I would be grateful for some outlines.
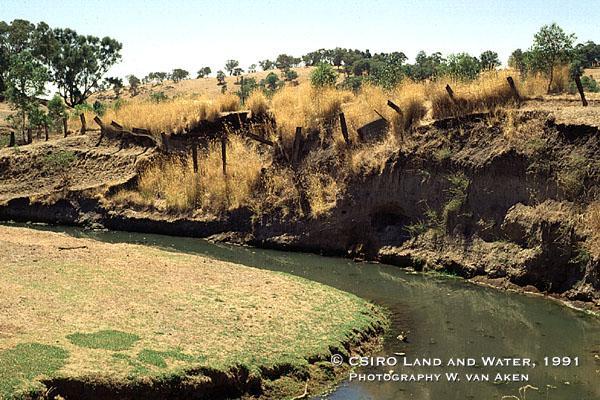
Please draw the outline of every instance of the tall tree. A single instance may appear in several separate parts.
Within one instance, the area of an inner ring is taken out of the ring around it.
[[[548,75],[548,83],[547,92],[550,93],[554,75],[554,71],[557,66],[562,63],[568,63],[573,56],[573,44],[576,38],[574,34],[568,34],[559,26],[555,22],[550,25],[543,25],[540,29],[534,36],[534,41],[530,51],[530,63],[534,68],[543,70]]]
[[[68,105],[73,107],[85,102],[109,68],[121,59],[120,52],[122,48],[122,44],[112,38],[106,37],[100,39],[96,37],[79,35],[73,29],[54,29],[48,45],[55,50],[47,56],[51,71],[52,80],[58,87],[58,91]]]
[[[231,59],[229,60],[227,60],[225,65],[225,69],[229,74],[230,76],[233,75],[234,71],[239,67],[239,61]]]
[[[23,137],[25,138],[26,122],[28,113],[32,108],[37,107],[37,96],[44,94],[44,87],[48,80],[48,76],[46,68],[34,57],[28,49],[11,56],[6,79],[6,96],[9,102],[20,111]]]
[[[132,96],[136,96],[138,94],[139,86],[141,83],[140,79],[135,76],[135,75],[132,74],[127,76],[128,81],[129,85],[129,89]]]
[[[495,69],[501,65],[501,63],[498,55],[495,51],[487,50],[482,52],[479,59],[482,70],[491,70]]]
[[[182,80],[187,78],[189,76],[189,72],[186,70],[179,68],[177,68],[173,70],[171,74],[171,78],[174,82],[178,82]]]

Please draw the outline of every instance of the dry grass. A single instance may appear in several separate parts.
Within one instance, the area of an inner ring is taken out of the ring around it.
[[[390,157],[399,151],[401,145],[398,140],[397,136],[390,133],[386,136],[385,140],[374,144],[370,146],[363,146],[356,149],[350,154],[350,166],[352,171],[355,175],[360,176],[376,173],[381,173]]]
[[[118,193],[110,200],[123,204],[140,204],[171,212],[182,212],[199,211],[216,214],[243,206],[249,205],[262,168],[266,167],[270,161],[268,156],[259,153],[255,146],[236,135],[230,135],[227,147],[227,178],[223,176],[220,142],[211,143],[208,149],[199,155],[199,172],[194,174],[191,159],[174,157],[164,159],[146,168],[140,175],[137,190]]]
[[[47,379],[59,376],[77,381],[85,377],[93,383],[148,387],[170,375],[198,383],[212,381],[201,376],[188,377],[185,371],[200,371],[207,367],[227,374],[231,368],[242,366],[260,378],[262,368],[287,365],[294,370],[305,371],[308,357],[330,358],[330,348],[344,348],[344,343],[380,323],[380,313],[366,301],[327,286],[299,278],[192,255],[127,244],[110,244],[88,239],[77,239],[64,234],[36,231],[24,228],[0,227],[0,324],[2,339],[0,343],[0,399],[28,389],[46,390],[38,381],[44,372]],[[23,350],[23,344],[33,344],[35,349],[47,349],[46,358]],[[60,247],[72,249],[61,252]]]
[[[596,201],[588,206],[587,211],[585,217],[586,227],[589,233],[589,236],[587,240],[588,247],[591,254],[596,258],[600,258],[600,201]]]
[[[223,94],[211,100],[200,97],[182,97],[164,101],[158,103],[146,100],[137,100],[125,101],[119,107],[111,106],[102,118],[107,124],[114,120],[127,129],[138,128],[145,128],[156,134],[163,132],[167,134],[178,134],[194,128],[203,120],[214,121],[219,117],[219,113],[238,110],[240,106],[238,97],[233,94]],[[74,131],[80,129],[79,117],[75,116],[70,119],[70,129]],[[84,114],[89,125],[93,123],[94,113],[87,110]]]
[[[474,112],[483,112],[492,111],[501,107],[513,104],[515,100],[508,84],[506,78],[512,74],[507,70],[500,71],[491,71],[483,73],[476,79],[470,82],[454,81],[448,80],[441,80],[430,85],[430,94],[432,113],[433,119],[439,119],[459,116]],[[447,81],[454,93],[454,99],[451,99],[445,88]]]
[[[252,115],[258,117],[266,115],[269,107],[268,100],[265,94],[260,90],[254,90],[250,95],[246,101],[245,106],[251,111]]]

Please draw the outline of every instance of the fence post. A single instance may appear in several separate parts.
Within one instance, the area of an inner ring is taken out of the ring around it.
[[[240,102],[243,107],[245,103],[244,83],[244,78],[242,75],[240,81],[241,81],[240,86]]]
[[[448,83],[445,87],[446,90],[451,100],[454,101],[454,93],[452,89]]]
[[[519,94],[514,81],[512,77],[510,76],[509,76],[506,78],[509,85],[514,98],[517,103],[520,103],[521,99],[520,95]]]
[[[44,125],[45,141],[48,141],[49,139],[49,129],[47,124]]]
[[[193,140],[192,147],[192,155],[193,167],[193,171],[196,175],[198,172],[198,162],[197,143],[194,141]]]
[[[227,174],[227,156],[226,152],[227,136],[226,132],[223,132],[221,136],[221,148],[222,164],[223,174],[226,178]]]
[[[582,104],[584,107],[588,106],[588,103],[585,97],[584,91],[581,80],[579,75],[576,75],[575,78],[575,82],[581,98]]]
[[[344,113],[342,111],[339,115],[340,122],[342,134],[346,145],[350,146],[350,142],[348,132],[347,126]]]
[[[14,147],[16,144],[16,139],[14,131],[11,131],[10,134],[10,138],[9,147]]]
[[[299,161],[301,144],[302,140],[302,128],[300,127],[296,127],[292,150],[291,161],[294,165]]]
[[[64,137],[66,138],[68,136],[68,132],[67,117],[63,117],[63,127]]]
[[[85,116],[82,112],[79,116],[80,117],[81,125],[80,134],[83,135],[85,134],[86,130],[86,121]]]
[[[27,144],[31,144],[33,140],[32,137],[32,130],[33,129],[29,128],[27,130]]]
[[[391,108],[403,119],[403,114],[399,106],[398,106],[390,100],[388,98],[387,105]],[[402,129],[400,131],[400,138],[403,143],[404,140],[403,134],[404,128],[404,121],[402,121],[403,123]]]

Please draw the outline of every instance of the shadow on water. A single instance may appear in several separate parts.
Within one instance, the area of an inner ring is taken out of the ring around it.
[[[536,368],[508,367],[432,367],[422,368],[397,365],[393,367],[369,367],[356,371],[360,373],[385,373],[391,370],[400,374],[443,374],[439,382],[344,382],[328,399],[447,399],[498,399],[511,395],[518,399],[519,388],[530,384],[539,390],[528,389],[526,399],[600,399],[600,320],[543,298],[520,295],[472,285],[458,279],[434,275],[411,274],[396,267],[381,264],[357,263],[343,259],[211,243],[200,239],[122,232],[86,231],[74,228],[42,226],[38,229],[65,232],[73,236],[90,238],[112,243],[134,243],[157,247],[170,251],[192,253],[263,269],[285,272],[329,285],[355,294],[387,308],[393,321],[380,355],[392,356],[396,353],[405,353],[409,361],[415,358],[432,357],[440,358],[445,363],[449,358],[472,357],[478,360],[483,356],[531,358]],[[579,357],[579,367],[544,367],[544,358],[553,356]],[[528,374],[529,382],[493,383],[496,372],[504,374]],[[464,374],[489,374],[491,382],[468,382]],[[461,382],[447,382],[445,372],[458,372]],[[396,339],[399,333],[409,329],[408,344]]]

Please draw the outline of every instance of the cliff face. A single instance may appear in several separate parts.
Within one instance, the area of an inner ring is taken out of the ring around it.
[[[440,121],[418,128],[378,171],[349,174],[333,208],[318,217],[298,217],[271,209],[258,216],[250,209],[242,208],[219,217],[204,218],[164,215],[156,211],[126,209],[98,198],[82,185],[80,190],[56,190],[43,196],[36,192],[29,197],[24,189],[0,206],[0,220],[41,221],[104,227],[127,230],[243,241],[254,245],[350,256],[361,259],[373,259],[421,270],[434,269],[496,284],[526,286],[530,289],[561,295],[570,299],[600,303],[600,131],[598,127],[557,121],[551,113],[539,111],[510,111],[493,115],[478,115]],[[131,186],[140,162],[151,156],[133,148],[127,151],[115,150],[128,158],[117,159],[94,153],[78,153],[74,164],[82,177],[87,168],[104,173],[94,175],[97,186],[109,192],[118,187]],[[5,153],[0,162],[7,166],[0,176],[9,189],[11,176],[19,176],[20,188],[26,188],[26,177],[16,172],[20,166]],[[28,158],[21,154],[20,165],[32,163],[35,153]],[[111,176],[113,184],[105,182],[100,176]],[[111,164],[103,163],[104,158],[110,159]]]
[[[571,299],[591,300],[600,298],[599,263],[593,240],[595,226],[590,226],[586,219],[590,207],[599,199],[600,167],[600,134],[597,128],[559,124],[548,113],[528,112],[491,118],[476,116],[468,120],[441,122],[418,130],[414,135],[414,143],[388,160],[382,172],[365,176],[350,183],[344,196],[328,216],[294,223],[283,221],[254,224],[255,242],[275,247],[296,248],[368,258],[421,269],[438,269],[470,278],[478,276],[505,280],[521,286],[534,286],[537,290],[564,294]]]

